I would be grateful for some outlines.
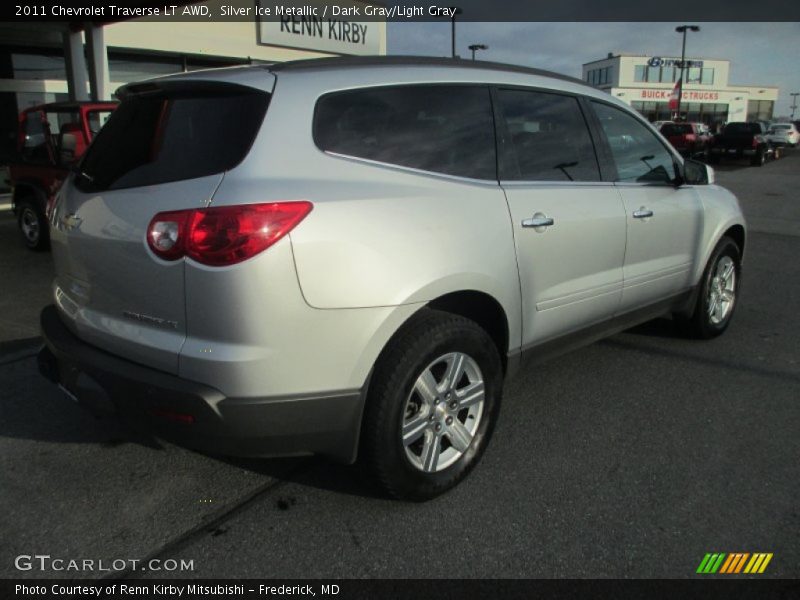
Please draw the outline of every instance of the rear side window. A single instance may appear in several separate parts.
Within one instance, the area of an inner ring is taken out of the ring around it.
[[[600,181],[600,173],[590,134],[577,99],[573,97],[535,91],[500,89],[498,93],[501,114],[508,134],[508,151],[504,153],[501,163],[501,177],[506,180],[549,181]]]
[[[317,103],[313,127],[315,143],[324,151],[445,174],[480,179],[496,179],[494,127],[488,87],[435,85],[368,89],[330,94],[321,98]]]
[[[270,96],[264,93],[237,87],[218,91],[150,92],[125,99],[100,130],[79,168],[84,176],[76,178],[76,185],[85,192],[135,187],[195,178],[223,172],[237,165],[246,155],[262,122]]]

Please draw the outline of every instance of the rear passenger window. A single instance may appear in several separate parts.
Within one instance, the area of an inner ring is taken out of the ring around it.
[[[506,149],[501,162],[501,177],[506,180],[549,181],[600,181],[600,173],[590,134],[577,99],[573,97],[535,91],[500,89],[498,93],[501,114],[508,134]]]
[[[315,142],[320,149],[334,153],[445,174],[480,179],[496,179],[494,127],[488,87],[435,85],[368,89],[331,94],[320,99],[316,108],[313,128]]]
[[[655,183],[670,183],[676,179],[674,157],[659,140],[649,128],[632,116],[621,110],[593,100],[592,103],[608,142],[618,172],[617,181],[624,182]]]

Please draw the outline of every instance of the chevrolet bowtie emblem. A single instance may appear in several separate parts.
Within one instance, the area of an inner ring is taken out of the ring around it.
[[[63,216],[60,220],[61,225],[67,230],[72,230],[78,228],[82,222],[82,219],[75,214],[70,214]]]

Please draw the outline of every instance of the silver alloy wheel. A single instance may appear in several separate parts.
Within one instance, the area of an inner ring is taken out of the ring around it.
[[[25,207],[21,213],[20,224],[22,232],[29,244],[34,245],[38,242],[40,231],[40,227],[38,217],[35,211],[31,208]]]
[[[468,355],[458,352],[452,352],[439,357],[429,364],[417,378],[403,408],[402,437],[406,455],[414,467],[425,472],[437,472],[447,468],[459,459],[468,448],[479,426],[483,414],[485,395],[484,379],[478,364]]]
[[[722,256],[716,266],[709,287],[708,294],[707,313],[712,324],[719,325],[729,316],[735,302],[736,282],[736,270],[734,260],[729,256]]]

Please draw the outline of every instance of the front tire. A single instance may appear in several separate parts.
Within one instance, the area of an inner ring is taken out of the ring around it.
[[[488,443],[499,411],[503,382],[502,367],[497,348],[488,334],[474,322],[461,316],[426,308],[421,310],[401,329],[382,355],[373,374],[362,430],[362,457],[380,487],[391,496],[399,499],[422,501],[436,497],[455,486],[476,466]]]
[[[35,251],[43,251],[49,248],[49,232],[47,219],[43,213],[34,203],[27,201],[20,201],[17,206],[17,219],[19,228],[25,244],[28,249]]]
[[[724,332],[730,324],[738,299],[741,276],[741,251],[730,237],[723,237],[714,250],[704,271],[692,317],[676,317],[683,332],[691,338],[708,339],[718,336]]]

